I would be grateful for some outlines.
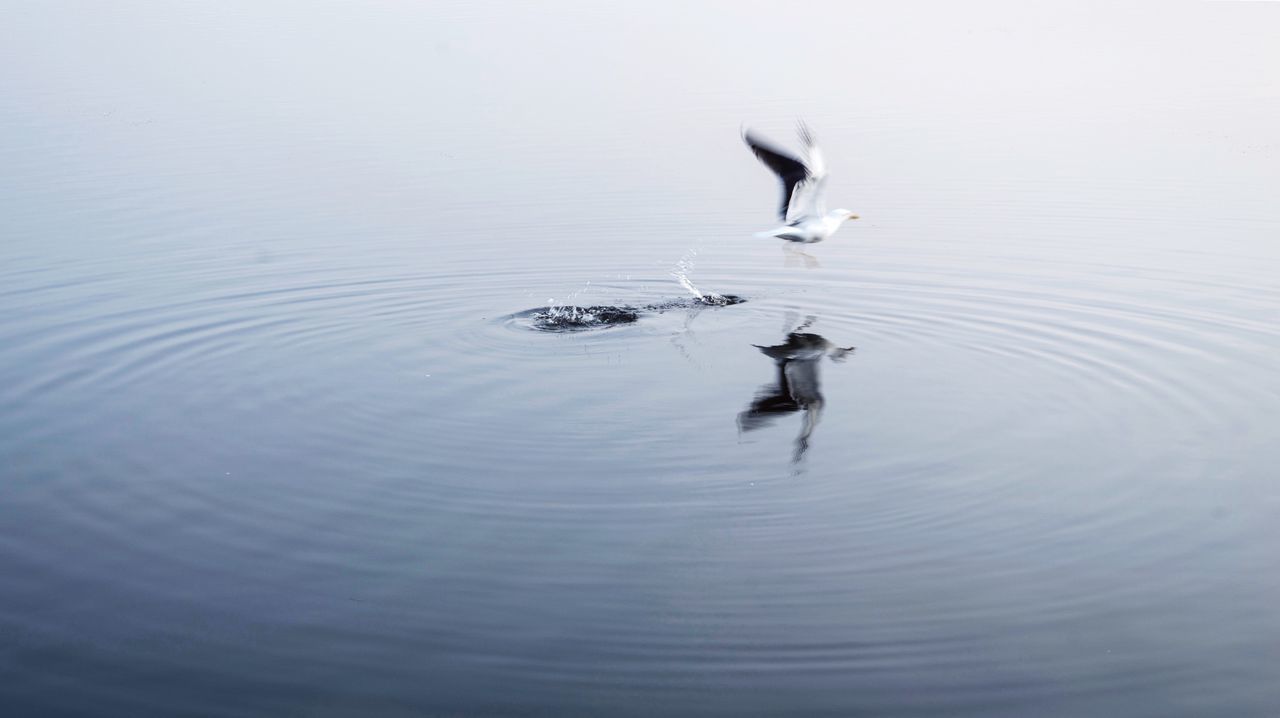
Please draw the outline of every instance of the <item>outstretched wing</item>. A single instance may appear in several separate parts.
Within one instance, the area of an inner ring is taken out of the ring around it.
[[[827,172],[824,158],[810,130],[802,121],[798,126],[798,133],[804,149],[804,164],[809,172],[804,182],[794,194],[787,214],[794,223],[822,217],[826,214],[825,197],[825,188]]]
[[[803,161],[786,153],[756,136],[748,130],[743,133],[744,140],[759,160],[772,170],[779,178],[783,186],[783,190],[779,212],[781,219],[786,222],[789,208],[793,202],[793,194],[797,185],[806,181],[810,176],[810,172]]]

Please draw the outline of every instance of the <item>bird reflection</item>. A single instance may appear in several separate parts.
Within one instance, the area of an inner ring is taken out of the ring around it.
[[[820,386],[819,363],[824,356],[841,363],[854,351],[854,347],[839,347],[820,335],[804,331],[816,320],[809,316],[806,321],[788,332],[783,343],[771,346],[752,345],[774,361],[777,373],[774,381],[761,387],[749,406],[737,416],[737,421],[740,432],[751,431],[768,425],[780,416],[802,411],[802,426],[796,439],[792,461],[800,462],[808,448],[810,438],[821,416],[825,403]]]

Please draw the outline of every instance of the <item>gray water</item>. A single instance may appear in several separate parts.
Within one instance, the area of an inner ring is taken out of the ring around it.
[[[1280,441],[1280,208],[1280,5],[1263,4],[905,7],[582,5],[15,3],[0,8],[0,709],[4,716],[636,715],[1275,716],[1280,713]],[[806,119],[827,152],[830,200],[863,216],[802,257],[751,234],[773,226],[777,186],[738,138],[744,122],[788,146],[796,118]],[[569,333],[534,329],[538,309],[573,306],[655,307],[618,326]],[[696,303],[680,278],[699,292],[741,296],[733,307]]]

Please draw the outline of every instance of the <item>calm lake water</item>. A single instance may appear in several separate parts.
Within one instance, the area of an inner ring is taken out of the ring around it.
[[[7,3],[0,10],[0,598],[0,713],[6,716],[778,716],[1280,716],[1280,120],[1280,4],[844,7],[627,5]],[[863,216],[801,258],[752,233],[773,227],[777,183],[740,142],[744,123],[790,147],[797,117],[814,128],[831,165],[830,200]],[[565,333],[534,330],[530,311],[551,305],[652,307],[624,326]],[[701,291],[744,297],[736,306],[698,305],[680,279]]]

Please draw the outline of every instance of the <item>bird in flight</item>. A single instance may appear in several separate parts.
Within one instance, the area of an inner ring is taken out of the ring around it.
[[[820,242],[833,234],[845,221],[858,218],[857,214],[845,209],[838,209],[828,212],[825,207],[826,165],[810,131],[802,122],[797,128],[803,148],[803,158],[798,158],[770,144],[748,129],[743,132],[743,139],[759,160],[779,177],[783,189],[779,214],[784,226],[756,234],[804,244]]]

